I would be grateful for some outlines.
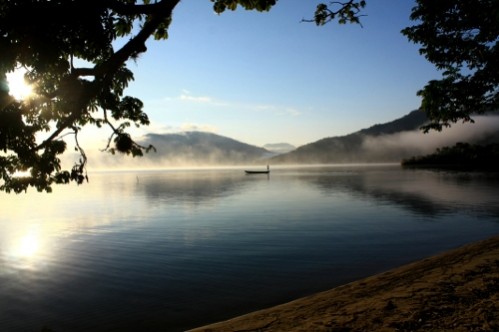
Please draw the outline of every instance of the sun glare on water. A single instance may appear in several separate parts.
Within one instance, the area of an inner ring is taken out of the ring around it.
[[[13,267],[17,269],[22,269],[33,270],[39,268],[43,262],[45,251],[45,246],[43,242],[42,235],[39,229],[35,227],[24,232],[24,234],[20,234],[9,243],[8,248],[6,252],[6,256],[10,261]]]
[[[32,86],[27,83],[24,78],[25,70],[17,70],[7,74],[7,80],[9,88],[9,94],[13,96],[16,100],[23,100],[29,97],[33,94],[33,90]]]
[[[39,238],[35,235],[37,234],[30,233],[19,239],[19,240],[16,252],[19,258],[31,258],[35,256],[39,250]]]

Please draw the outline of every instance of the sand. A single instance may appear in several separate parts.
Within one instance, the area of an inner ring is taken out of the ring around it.
[[[204,331],[327,331],[331,332],[364,331],[499,331],[499,235],[486,240],[470,244],[448,252],[320,293],[284,304],[192,330],[197,332]]]

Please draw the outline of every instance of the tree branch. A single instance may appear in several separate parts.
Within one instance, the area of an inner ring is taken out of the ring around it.
[[[150,6],[155,9],[149,16],[149,18],[136,36],[131,39],[119,50],[112,55],[107,61],[92,68],[84,68],[74,69],[75,76],[83,76],[90,75],[95,77],[94,81],[89,83],[84,89],[83,94],[78,99],[78,104],[70,114],[48,138],[35,148],[35,150],[43,149],[50,142],[57,137],[65,129],[71,126],[86,110],[91,100],[97,97],[102,90],[111,83],[114,76],[119,69],[129,59],[133,56],[146,50],[145,43],[161,24],[172,15],[173,10],[181,0],[163,0]],[[111,7],[116,5],[118,9],[122,7],[118,1],[110,0],[105,1]],[[123,5],[126,7],[132,7],[129,5]]]
[[[101,4],[105,7],[109,8],[116,13],[122,15],[137,15],[144,14],[148,15],[153,14],[159,10],[160,10],[163,5],[161,0],[159,3],[147,4],[125,4],[122,2],[115,0],[101,0]]]
[[[317,25],[324,25],[334,20],[338,17],[338,23],[343,24],[348,22],[353,23],[358,23],[362,27],[359,18],[367,15],[359,15],[361,9],[365,7],[367,1],[363,0],[350,0],[346,2],[334,1],[330,1],[329,6],[339,7],[336,11],[329,8],[326,4],[322,3],[318,4],[314,15],[314,19],[302,19],[302,22],[313,22]]]
[[[97,73],[95,66],[94,68],[73,68],[71,74],[78,77],[83,76],[95,76]]]
[[[146,51],[145,43],[147,40],[164,21],[172,15],[173,10],[180,0],[175,0],[171,1],[163,0],[155,4],[155,11],[150,14],[149,18],[137,35],[124,45],[121,49],[116,52],[103,64],[95,68],[100,73],[105,73],[105,75],[114,74],[132,55]]]

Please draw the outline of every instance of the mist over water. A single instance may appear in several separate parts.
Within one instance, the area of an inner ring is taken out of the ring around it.
[[[396,166],[368,166],[292,167],[274,167],[270,175],[246,176],[241,168],[189,170],[109,172],[90,173],[90,183],[77,187],[56,187],[53,194],[2,195],[0,227],[0,331],[40,331],[44,325],[56,331],[179,331],[284,302],[323,290],[470,242],[499,233],[499,178],[495,174],[438,172],[425,170],[404,170]]]
[[[488,139],[492,141],[499,142],[499,116],[474,116],[475,123],[456,123],[440,132],[436,131],[431,131],[425,134],[420,130],[402,132],[391,135],[385,135],[374,137],[365,137],[362,147],[366,154],[366,157],[373,156],[379,156],[385,159],[399,160],[418,155],[423,155],[433,153],[438,148],[454,145],[459,142],[481,143]]]
[[[260,165],[272,164],[272,160],[268,160],[273,154],[260,148],[246,145],[236,145],[233,140],[219,136],[214,139],[211,134],[201,133],[194,134],[190,135],[199,135],[199,139],[191,142],[192,146],[185,142],[181,143],[158,135],[151,135],[155,140],[148,140],[146,135],[141,143],[145,146],[152,144],[157,148],[157,152],[152,152],[136,158],[118,153],[114,155],[101,151],[102,146],[90,146],[86,151],[89,161],[88,166],[89,170],[106,169],[154,169],[196,167],[209,167],[243,165],[255,164]],[[331,154],[328,158],[336,162],[360,163],[365,162],[392,162],[397,163],[407,158],[433,153],[438,148],[454,145],[459,142],[464,142],[481,144],[493,142],[499,142],[499,116],[489,116],[474,116],[475,123],[458,123],[440,132],[432,131],[426,134],[419,130],[399,132],[395,134],[374,136],[363,135],[356,138],[357,143],[344,143],[353,145],[336,150],[330,151],[335,146],[318,149],[316,153],[301,159],[298,163],[317,163],[322,160],[324,155]],[[71,165],[80,157],[75,154],[69,156],[65,161],[66,165]]]

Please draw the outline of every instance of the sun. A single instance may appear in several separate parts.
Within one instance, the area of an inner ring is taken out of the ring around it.
[[[29,98],[33,93],[33,87],[26,82],[24,78],[25,70],[19,69],[15,71],[6,75],[9,88],[9,94],[13,96],[17,100],[23,100]]]

